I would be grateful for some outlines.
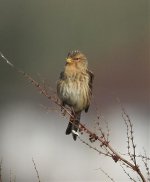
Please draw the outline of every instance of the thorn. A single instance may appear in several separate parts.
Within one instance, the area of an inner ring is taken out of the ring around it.
[[[0,53],[1,58],[2,57],[4,61],[7,61],[5,62],[11,66],[11,67],[15,67],[14,66],[2,53],[1,51]]]

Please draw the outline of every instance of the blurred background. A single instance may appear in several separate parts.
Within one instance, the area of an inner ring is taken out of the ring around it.
[[[15,65],[31,75],[34,78],[39,81],[47,80],[47,83],[55,90],[56,84],[59,74],[63,69],[68,51],[78,49],[87,55],[89,62],[89,67],[95,74],[93,98],[90,110],[87,114],[82,113],[82,118],[89,127],[94,128],[94,123],[96,116],[96,107],[99,111],[109,123],[110,133],[110,140],[114,148],[120,152],[127,153],[126,134],[126,130],[125,125],[121,117],[121,109],[115,98],[119,97],[134,125],[134,130],[135,142],[137,145],[137,153],[142,154],[144,147],[148,155],[150,150],[150,138],[149,134],[150,130],[150,85],[149,78],[150,74],[149,45],[149,5],[147,0],[92,0],[32,0],[28,1],[22,0],[0,0],[0,51]],[[97,169],[101,167],[112,177],[117,181],[122,182],[130,181],[123,172],[119,165],[108,159],[97,154],[79,141],[74,142],[71,136],[66,136],[65,131],[68,121],[53,109],[60,110],[53,105],[43,96],[27,81],[22,76],[15,72],[6,64],[0,59],[0,156],[3,160],[2,171],[3,182],[9,181],[10,175],[20,182],[33,182],[38,180],[32,162],[32,156],[36,163],[40,176],[42,182],[68,182],[87,182],[106,181],[107,177]],[[40,105],[51,107],[49,112]]]

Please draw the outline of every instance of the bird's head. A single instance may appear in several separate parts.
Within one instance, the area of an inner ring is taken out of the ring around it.
[[[79,69],[87,69],[87,64],[88,64],[86,56],[80,51],[78,50],[74,50],[76,51],[71,51],[69,52],[67,57],[66,60],[66,65],[69,66],[74,66]]]

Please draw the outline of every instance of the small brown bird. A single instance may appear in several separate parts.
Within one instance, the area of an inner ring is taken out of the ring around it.
[[[92,85],[94,76],[92,72],[88,70],[88,64],[86,56],[81,52],[77,50],[74,51],[70,51],[66,59],[66,64],[63,72],[61,72],[60,77],[57,83],[57,94],[61,101],[63,106],[67,105],[71,108],[73,117],[70,117],[70,121],[66,130],[66,135],[72,133],[73,137],[74,140],[78,139],[77,138],[78,133],[77,132],[79,125],[81,113],[84,109],[87,113],[89,108],[92,92]]]

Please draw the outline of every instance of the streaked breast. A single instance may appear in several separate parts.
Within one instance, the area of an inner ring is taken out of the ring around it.
[[[63,102],[68,105],[73,107],[75,111],[81,111],[86,108],[90,101],[90,97],[89,80],[89,75],[85,73],[80,73],[70,76],[66,76],[66,79],[62,80],[59,81],[57,87],[58,95]]]

